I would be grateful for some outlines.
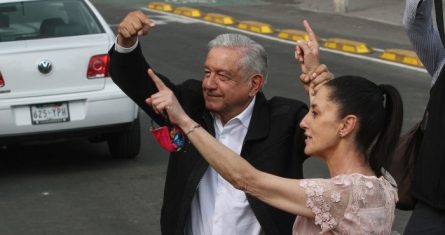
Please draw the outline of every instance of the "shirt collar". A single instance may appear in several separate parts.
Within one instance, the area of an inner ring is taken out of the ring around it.
[[[239,120],[245,128],[248,128],[253,112],[253,108],[255,103],[256,97],[257,96],[255,96],[245,110],[235,117],[234,116],[234,120],[235,118]]]
[[[253,109],[255,104],[256,98],[256,96],[255,96],[247,107],[239,114],[231,119],[226,123],[229,123],[233,121],[231,120],[237,120],[246,128],[248,128],[253,113]],[[210,114],[213,116],[218,128],[218,123],[222,128],[221,120],[216,116],[212,113]]]

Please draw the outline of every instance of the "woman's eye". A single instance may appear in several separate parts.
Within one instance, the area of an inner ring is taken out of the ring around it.
[[[314,118],[317,117],[318,113],[317,113],[314,111],[311,112],[311,113]]]

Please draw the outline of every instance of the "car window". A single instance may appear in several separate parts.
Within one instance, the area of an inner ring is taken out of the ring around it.
[[[100,25],[93,13],[83,1],[63,0],[56,1],[52,0],[46,0],[42,1],[29,1],[0,4],[0,41],[9,41],[28,40],[46,38],[71,36],[103,33],[104,29]]]

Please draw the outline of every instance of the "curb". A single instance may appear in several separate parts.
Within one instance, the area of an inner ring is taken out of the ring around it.
[[[235,20],[233,17],[217,13],[207,13],[203,18],[204,20],[215,23],[225,25],[231,25],[235,24],[236,21]]]
[[[275,32],[275,31],[271,25],[269,24],[256,21],[240,21],[238,25],[237,24],[237,28],[246,30],[257,33],[266,34],[270,34]]]
[[[368,54],[373,52],[374,51],[370,48],[369,48],[367,44],[363,42],[356,41],[339,38],[327,38],[324,44],[324,47],[336,50],[338,50],[351,53],[364,54]]]
[[[164,3],[158,2],[152,2],[152,3],[147,4],[148,8],[156,10],[164,11],[169,12],[173,11],[173,9],[172,5]]]
[[[406,50],[400,49],[388,49],[386,50],[385,50],[381,53],[380,58],[387,60],[400,62],[401,63],[412,65],[418,67],[424,67],[422,63],[415,52],[413,51]]]
[[[185,16],[194,18],[198,18],[202,17],[203,14],[202,14],[201,10],[195,8],[183,7],[177,7],[176,9],[175,7],[173,13],[176,14]]]

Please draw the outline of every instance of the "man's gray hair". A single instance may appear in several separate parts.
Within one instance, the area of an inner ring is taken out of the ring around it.
[[[262,46],[248,37],[240,34],[221,34],[207,44],[210,51],[212,48],[221,47],[234,48],[238,48],[242,50],[245,56],[241,62],[247,77],[255,73],[259,73],[263,75],[266,82],[268,73],[268,59],[267,54],[263,46]]]

